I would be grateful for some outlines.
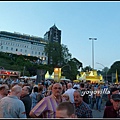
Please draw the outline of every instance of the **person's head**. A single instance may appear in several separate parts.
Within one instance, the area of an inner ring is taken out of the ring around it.
[[[73,95],[74,97],[74,101],[76,105],[80,105],[83,100],[83,99],[82,95],[81,90],[75,90]]]
[[[12,87],[11,90],[10,95],[14,95],[18,97],[19,98],[20,98],[22,90],[22,87],[18,85],[16,85]]]
[[[110,92],[111,96],[113,94],[119,94],[119,88],[115,87],[114,87],[112,88],[111,88]]]
[[[24,86],[22,89],[22,91],[21,96],[25,96],[29,94],[30,94],[31,91],[30,86]]]
[[[52,90],[52,94],[56,97],[57,97],[61,96],[62,92],[62,85],[59,83],[55,83],[54,85],[53,83]]]
[[[112,101],[113,107],[116,111],[117,110],[120,108],[120,94],[113,94],[111,98],[111,103]]]
[[[63,84],[62,86],[63,90],[66,90],[66,84]]]
[[[75,112],[75,108],[73,104],[70,102],[63,102],[59,104],[56,109],[56,118],[76,118]]]
[[[62,100],[65,101],[70,101],[69,95],[67,93],[63,93],[65,94],[62,94]]]
[[[42,92],[43,90],[43,85],[39,85],[38,88],[38,92]]]
[[[33,92],[38,92],[38,87],[36,86],[34,87],[33,88]]]
[[[72,88],[72,83],[68,83],[67,86],[68,89]]]
[[[94,90],[94,86],[92,84],[91,89],[92,90]]]
[[[80,86],[80,88],[84,88],[85,85],[83,84],[85,83],[81,83]]]
[[[7,84],[2,84],[0,87],[0,94],[4,96],[7,96],[9,91],[9,88]]]
[[[48,90],[52,90],[53,85],[50,85],[48,88]]]

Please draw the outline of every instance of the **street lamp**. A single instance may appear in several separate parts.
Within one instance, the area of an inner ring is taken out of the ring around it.
[[[99,64],[105,68],[105,66],[103,64],[96,62],[96,64]],[[106,73],[106,82],[107,80],[107,70],[105,71]]]
[[[97,38],[89,38],[89,40],[92,40],[92,65],[94,71],[94,40],[97,40]]]

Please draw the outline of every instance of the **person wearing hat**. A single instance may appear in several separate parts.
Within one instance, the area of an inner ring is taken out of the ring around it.
[[[110,96],[112,96],[114,94],[119,94],[119,88],[115,87],[114,87],[112,88],[111,88],[110,92]],[[106,101],[105,107],[108,106],[112,106],[112,103],[110,99]]]
[[[114,94],[112,95],[110,101],[111,99],[112,106],[106,106],[104,110],[103,118],[120,118],[120,94]]]

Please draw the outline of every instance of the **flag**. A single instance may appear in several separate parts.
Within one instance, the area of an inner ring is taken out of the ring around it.
[[[117,68],[116,71],[116,84],[118,84],[118,79]]]

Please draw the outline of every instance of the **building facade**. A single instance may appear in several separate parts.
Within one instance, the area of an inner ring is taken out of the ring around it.
[[[59,42],[57,43],[61,44],[61,30],[58,29],[55,24],[49,29],[49,31],[44,34],[44,38],[46,41],[53,42]]]
[[[51,43],[55,42],[59,42],[57,43],[61,44],[61,30],[58,29],[55,24],[49,29],[49,31],[44,34],[44,39],[49,42],[53,42]],[[53,62],[52,58],[48,57],[48,64],[52,64],[52,60]]]
[[[42,64],[48,64],[48,58],[44,51],[44,48],[47,43],[48,42],[43,39],[43,38],[35,36],[31,36],[26,34],[22,34],[15,32],[13,33],[4,31],[0,31],[0,51],[3,52],[11,53],[20,55],[33,56],[38,57],[42,62]]]
[[[45,53],[44,50],[45,45],[49,43],[47,42],[59,42],[57,43],[61,44],[61,30],[58,29],[55,25],[55,23],[49,30],[49,31],[44,34],[44,38],[39,37],[35,36],[31,36],[27,34],[23,34],[16,32],[13,33],[5,31],[0,31],[0,51],[3,52],[11,53],[19,55],[34,56],[39,58],[42,62],[42,64],[50,64],[50,60],[51,62],[52,60],[51,61]]]

